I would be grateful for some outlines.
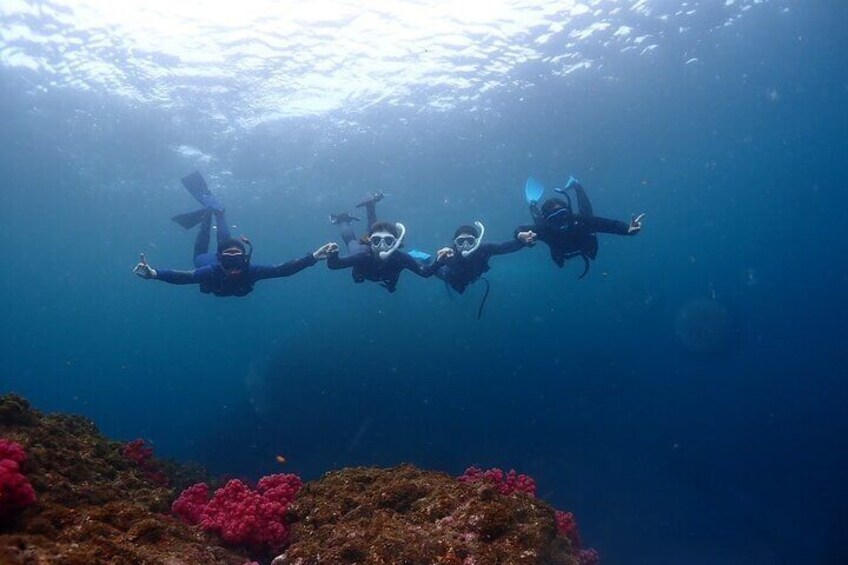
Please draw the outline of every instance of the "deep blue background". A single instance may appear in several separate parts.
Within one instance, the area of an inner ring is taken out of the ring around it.
[[[273,457],[280,452],[290,460],[284,470],[312,478],[341,465],[412,463],[457,474],[469,465],[511,467],[536,477],[541,497],[576,513],[586,542],[599,548],[607,563],[846,563],[846,445],[848,270],[845,263],[848,105],[848,9],[832,1],[796,4],[789,15],[772,8],[754,11],[738,25],[709,34],[709,45],[675,46],[696,51],[699,62],[683,65],[676,49],[658,49],[651,57],[610,59],[602,72],[548,77],[532,64],[518,70],[538,84],[528,92],[491,94],[485,112],[410,113],[378,107],[357,116],[364,128],[328,142],[333,117],[290,120],[252,130],[229,149],[229,176],[201,166],[227,202],[230,219],[253,238],[257,262],[285,261],[338,236],[325,215],[349,206],[371,188],[388,191],[380,212],[407,224],[411,244],[429,251],[447,243],[457,225],[481,219],[492,241],[510,237],[513,226],[528,221],[520,190],[528,173],[554,187],[574,172],[589,190],[597,214],[623,219],[646,210],[645,231],[636,238],[601,237],[601,253],[588,278],[578,282],[579,267],[556,270],[542,247],[493,261],[492,292],[483,321],[473,320],[482,287],[451,300],[440,283],[404,277],[395,296],[320,265],[290,279],[261,283],[249,298],[223,300],[131,276],[138,251],[144,250],[154,266],[189,267],[193,234],[183,233],[168,217],[193,205],[176,180],[195,166],[173,152],[173,144],[209,145],[207,133],[157,112],[106,97],[56,90],[31,98],[26,71],[0,69],[0,237],[4,250],[0,264],[0,389],[24,393],[40,410],[84,413],[115,439],[148,438],[160,455],[199,461],[216,472],[254,477],[280,470]],[[714,296],[733,316],[732,345],[720,355],[693,355],[674,336],[674,316],[688,300]]]

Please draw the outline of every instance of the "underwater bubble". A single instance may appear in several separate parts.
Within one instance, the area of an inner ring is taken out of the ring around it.
[[[688,351],[699,354],[715,354],[723,352],[730,345],[731,331],[731,318],[726,308],[715,299],[707,298],[698,298],[686,302],[678,311],[675,318],[674,326],[676,336]]]

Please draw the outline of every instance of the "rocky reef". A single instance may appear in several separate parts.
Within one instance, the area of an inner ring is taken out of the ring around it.
[[[174,493],[172,489],[147,477],[148,471],[124,454],[125,444],[108,440],[100,434],[92,422],[82,417],[62,415],[44,415],[33,409],[25,399],[15,395],[0,396],[0,437],[20,444],[28,455],[21,468],[36,492],[36,502],[14,515],[0,517],[0,562],[4,565],[90,565],[94,564],[131,565],[143,563],[177,565],[203,564],[242,565],[248,560],[236,550],[222,548],[212,535],[183,524],[169,515]]]
[[[515,564],[577,565],[578,560],[567,539],[558,535],[554,508],[524,493],[500,494],[497,484],[486,482],[472,484],[461,482],[447,474],[420,470],[408,465],[388,469],[354,468],[329,473],[320,479],[305,485],[289,509],[291,525],[290,547],[274,561],[274,565],[307,565],[330,563],[485,565],[492,564]]]
[[[3,565],[80,564],[242,565],[273,562],[278,565],[359,564],[532,565],[588,565],[598,562],[595,551],[579,551],[579,539],[572,514],[558,512],[535,496],[535,482],[528,476],[470,468],[461,478],[404,465],[393,468],[352,468],[329,472],[318,480],[303,483],[294,475],[273,475],[260,480],[255,489],[234,479],[211,495],[208,478],[196,469],[157,460],[144,442],[119,443],[103,437],[92,422],[79,416],[41,414],[19,395],[0,396],[0,435],[6,460],[0,463],[0,500],[8,501],[0,518],[0,561]]]

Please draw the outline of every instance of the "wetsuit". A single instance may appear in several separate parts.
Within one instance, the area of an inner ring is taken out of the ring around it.
[[[221,265],[216,254],[209,252],[212,212],[203,221],[194,246],[194,263],[196,268],[192,271],[184,271],[157,269],[156,279],[172,284],[182,285],[199,283],[201,292],[223,297],[228,296],[245,296],[253,290],[253,286],[258,280],[290,276],[318,262],[310,253],[303,257],[283,264],[272,266],[255,265],[249,264],[245,270],[235,271],[227,271]],[[223,212],[215,212],[218,245],[231,238]]]
[[[444,264],[436,271],[436,276],[444,281],[457,292],[461,294],[465,291],[466,287],[477,280],[490,269],[489,260],[492,256],[513,253],[523,248],[524,244],[518,238],[502,243],[483,243],[472,253],[467,257],[463,257],[460,250],[453,246],[454,255],[444,260]]]
[[[378,282],[390,292],[395,292],[400,273],[405,269],[425,278],[432,276],[440,265],[435,262],[428,265],[421,264],[411,256],[403,251],[397,250],[387,259],[381,260],[372,253],[370,246],[359,241],[350,225],[346,224],[342,229],[342,236],[348,250],[348,255],[342,257],[337,254],[331,254],[327,260],[328,267],[333,270],[352,268],[352,276],[355,283],[361,283],[367,280]],[[362,203],[366,209],[368,226],[373,226],[376,222],[376,201],[372,200]]]
[[[579,214],[571,214],[561,226],[552,226],[540,216],[533,225],[519,226],[514,233],[531,230],[537,234],[537,239],[547,244],[550,251],[551,259],[561,268],[567,259],[579,256],[594,260],[598,250],[598,243],[594,233],[608,233],[622,235],[635,235],[628,233],[629,224],[621,221],[608,219],[596,216],[586,216]]]
[[[327,262],[329,268],[334,270],[352,268],[352,275],[355,282],[360,283],[366,280],[378,282],[390,292],[394,292],[401,272],[405,269],[425,278],[432,276],[440,265],[434,262],[428,265],[423,265],[404,251],[396,250],[388,259],[382,260],[376,257],[367,246],[361,246],[366,248],[365,252],[361,250],[341,258],[338,254],[329,255]]]

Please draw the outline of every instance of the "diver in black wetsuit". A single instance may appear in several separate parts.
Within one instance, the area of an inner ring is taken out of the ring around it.
[[[390,292],[395,292],[400,273],[405,269],[425,278],[432,276],[441,264],[439,260],[426,265],[419,262],[407,253],[399,249],[403,243],[406,231],[402,223],[378,222],[376,218],[376,204],[385,196],[378,192],[356,206],[366,208],[369,230],[361,239],[357,239],[350,223],[359,219],[345,213],[330,215],[331,222],[342,226],[342,236],[348,249],[348,255],[340,257],[337,250],[329,252],[327,262],[329,268],[335,270],[351,268],[354,282],[360,283],[366,280],[377,282],[383,286]]]
[[[284,264],[269,266],[251,264],[252,245],[247,238],[232,238],[224,214],[224,209],[216,198],[212,195],[200,173],[195,172],[182,179],[184,186],[204,206],[199,210],[174,217],[175,221],[187,229],[201,225],[194,247],[194,270],[186,271],[155,269],[148,264],[144,255],[134,269],[134,273],[144,279],[155,279],[176,285],[199,284],[201,292],[222,296],[245,296],[251,292],[255,283],[260,280],[290,276],[316,263],[338,249],[338,244],[327,243],[314,252]],[[212,219],[214,215],[217,230],[217,254],[209,253]]]
[[[644,214],[634,215],[630,223],[594,216],[590,202],[584,188],[572,177],[565,189],[557,189],[565,198],[548,198],[539,210],[534,202],[529,205],[535,224],[516,227],[516,233],[532,230],[537,235],[537,239],[547,244],[550,251],[551,259],[561,268],[569,258],[581,257],[585,265],[584,270],[579,278],[583,278],[588,272],[591,260],[596,258],[598,250],[598,241],[595,233],[607,233],[634,236],[641,230]],[[579,208],[577,212],[573,212],[570,198],[567,192],[570,188],[574,190]]]
[[[436,276],[446,282],[452,289],[461,294],[465,291],[466,287],[476,281],[490,269],[489,260],[492,256],[512,253],[535,243],[536,234],[530,230],[517,232],[513,240],[501,243],[482,243],[485,228],[481,222],[475,222],[475,226],[467,225],[459,226],[454,235],[454,242],[452,246],[440,249],[437,253],[437,257],[442,259],[443,265],[436,271]]]

